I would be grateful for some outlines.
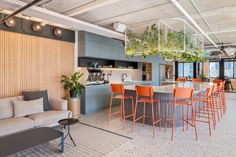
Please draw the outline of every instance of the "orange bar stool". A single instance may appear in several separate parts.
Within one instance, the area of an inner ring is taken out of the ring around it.
[[[176,78],[178,79],[175,81],[180,82],[186,82],[188,80],[184,77],[180,78]]]
[[[196,114],[196,120],[197,122],[208,123],[209,133],[210,137],[211,135],[211,121],[212,119],[212,123],[215,130],[215,113],[213,112],[213,108],[211,100],[211,96],[213,88],[212,86],[210,87],[208,87],[205,93],[202,95],[194,99],[195,102],[203,102],[204,104],[202,109],[195,112]]]
[[[216,83],[213,85],[212,94],[211,95],[213,106],[213,110],[217,116],[218,122],[220,119],[221,108],[220,105],[218,104],[219,102],[218,100],[217,102],[218,95],[217,90],[218,92],[218,87]],[[222,115],[221,116],[222,118]]]
[[[223,102],[223,110],[224,114],[226,110],[226,105],[225,92],[225,81],[221,82],[221,84],[222,84],[220,89],[222,104]]]
[[[131,96],[125,96],[125,94],[124,85],[122,84],[111,84],[111,92],[110,103],[108,117],[108,125],[111,119],[111,116],[118,114],[120,114],[120,120],[123,121],[123,129],[125,126],[125,119],[129,117],[133,117],[134,113],[134,108],[133,97]],[[125,105],[124,101],[127,99],[131,99],[132,110],[130,114],[125,115]],[[112,105],[113,99],[119,99],[120,101],[120,111],[112,112]]]
[[[155,137],[155,124],[159,123],[159,127],[161,130],[161,119],[160,104],[160,100],[158,99],[154,99],[153,96],[153,88],[150,86],[138,86],[138,85],[134,88],[136,88],[136,100],[135,107],[134,118],[133,129],[134,131],[135,123],[135,122],[141,119],[142,119],[143,125],[144,126],[145,119],[146,115],[146,105],[151,105],[151,113],[152,123],[153,133],[153,137]],[[143,112],[141,116],[137,117],[136,118],[137,112],[137,108],[139,104],[143,103]],[[154,107],[154,103],[158,104],[158,116],[159,117],[155,118]]]
[[[194,78],[192,80],[193,83],[197,83],[202,82],[202,79]]]
[[[221,118],[223,115],[224,112],[225,114],[225,104],[224,89],[224,80],[222,83],[221,81],[217,87],[216,94],[216,96],[218,100],[217,106],[221,114]]]
[[[220,83],[221,81],[222,83],[222,80],[216,79],[212,81],[214,82],[212,83],[219,85]]]
[[[182,110],[182,115],[181,117],[183,130],[184,132],[184,122],[187,122],[187,128],[189,123],[195,130],[195,135],[196,141],[198,138],[196,125],[195,108],[194,110],[193,95],[193,88],[189,88],[177,87],[173,90],[173,94],[174,98],[173,100],[168,100],[166,106],[166,110],[165,127],[165,131],[168,123],[169,124],[172,126],[172,135],[171,139],[173,142],[174,138],[174,133],[176,110],[176,106],[181,105]],[[168,114],[169,113],[168,109],[169,103],[173,103],[172,118],[173,119],[169,119]],[[184,106],[185,104],[188,108],[186,120],[184,117]],[[193,118],[189,119],[188,115],[189,117],[190,106],[192,109],[192,117]]]

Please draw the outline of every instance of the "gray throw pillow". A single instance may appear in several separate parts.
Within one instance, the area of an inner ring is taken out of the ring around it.
[[[25,102],[26,101],[33,100],[41,98],[43,98],[43,107],[44,111],[48,111],[51,110],[51,106],[48,99],[48,95],[47,90],[43,90],[45,91],[23,91],[22,93],[24,97]]]

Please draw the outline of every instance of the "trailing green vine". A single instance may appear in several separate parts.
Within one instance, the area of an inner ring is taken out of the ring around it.
[[[204,54],[203,50],[198,49],[194,47],[193,41],[191,39],[191,35],[186,33],[185,35],[183,31],[178,32],[170,31],[165,35],[163,31],[161,29],[160,34],[160,43],[158,43],[158,29],[156,25],[152,25],[151,27],[147,27],[145,31],[141,34],[136,34],[132,32],[127,32],[127,36],[129,41],[127,44],[126,49],[126,55],[134,57],[136,54],[140,54],[144,57],[148,56],[149,55],[158,55],[162,56],[167,60],[172,60],[188,62],[203,61],[204,61],[203,52]],[[161,50],[162,51],[158,51],[158,44],[160,44]],[[184,49],[184,36],[185,38],[185,51],[180,51]],[[179,52],[175,52],[175,50],[180,50]]]

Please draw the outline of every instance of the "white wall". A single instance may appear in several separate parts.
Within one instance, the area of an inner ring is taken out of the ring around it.
[[[109,77],[109,81],[112,83],[118,83],[122,82],[122,74],[125,73],[127,74],[127,78],[124,80],[129,81],[141,81],[142,79],[142,73],[141,69],[123,69],[107,68],[102,68],[103,73],[105,73],[106,74],[105,79],[107,76],[107,73],[111,72],[112,74],[113,75]],[[81,79],[81,83],[84,84],[85,84],[88,77],[89,72],[88,74],[87,68],[83,68],[85,67],[81,68],[78,68],[78,70],[84,73],[83,77]]]

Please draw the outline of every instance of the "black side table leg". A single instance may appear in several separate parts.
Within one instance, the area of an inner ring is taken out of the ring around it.
[[[70,133],[69,136],[74,145],[75,147],[76,145]]]
[[[63,153],[64,151],[64,137],[62,135],[61,139],[61,143],[58,145],[61,147],[60,152]]]

